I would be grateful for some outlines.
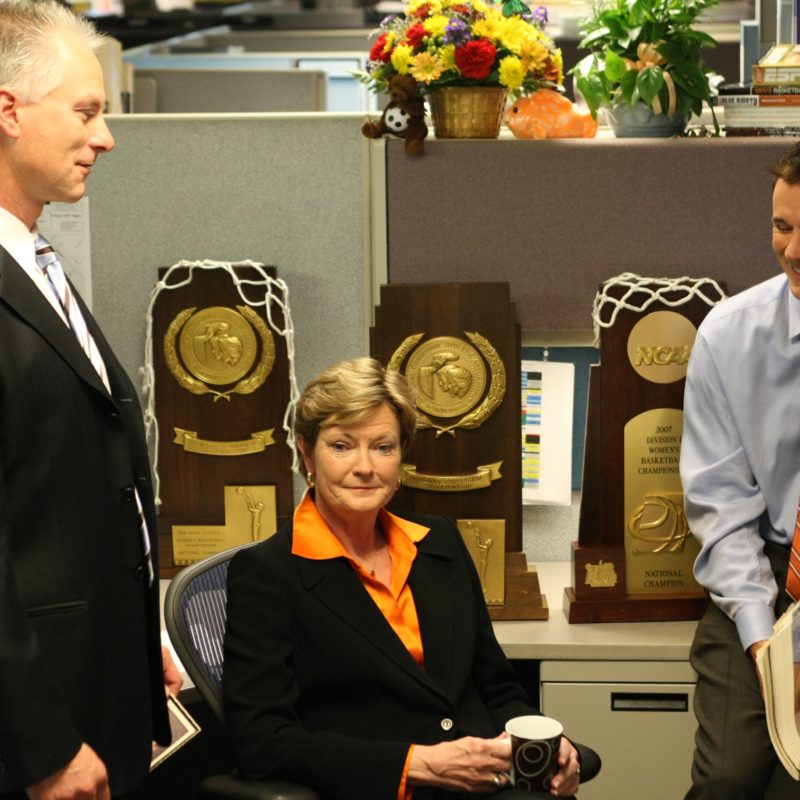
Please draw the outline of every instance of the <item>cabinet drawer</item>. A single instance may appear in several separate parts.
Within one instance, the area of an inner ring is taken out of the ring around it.
[[[596,749],[604,763],[600,775],[580,790],[580,800],[602,800],[612,797],[622,800],[640,800],[644,788],[649,800],[675,800],[684,796],[690,785],[690,774],[696,725],[692,709],[694,683],[599,683],[543,681],[541,709],[544,713],[561,721],[568,735]]]

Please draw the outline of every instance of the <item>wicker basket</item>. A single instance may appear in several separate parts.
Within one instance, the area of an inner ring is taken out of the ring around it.
[[[498,138],[506,100],[506,90],[501,87],[450,87],[435,90],[430,93],[430,104],[436,138]]]

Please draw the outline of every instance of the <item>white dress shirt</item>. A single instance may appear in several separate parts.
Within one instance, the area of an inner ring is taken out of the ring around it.
[[[68,328],[69,323],[63,308],[47,279],[36,261],[36,254],[35,242],[38,230],[30,231],[20,219],[0,206],[0,244],[18,263],[55,310]]]
[[[702,546],[693,571],[699,582],[709,590],[713,601],[735,622],[743,647],[770,636],[775,618],[773,609],[777,588],[769,562],[763,551],[764,538],[788,546],[792,541],[800,498],[800,302],[789,291],[786,277],[782,274],[732,297],[712,309],[700,326],[689,363],[684,402],[684,429],[680,466],[689,525]]]

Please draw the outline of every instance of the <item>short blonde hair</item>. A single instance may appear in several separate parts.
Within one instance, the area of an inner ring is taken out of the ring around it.
[[[305,388],[296,404],[294,428],[295,435],[301,438],[309,450],[313,450],[320,430],[334,424],[355,424],[366,418],[379,406],[385,403],[394,411],[399,423],[402,453],[406,452],[412,441],[416,427],[416,405],[413,391],[405,377],[399,371],[386,369],[376,359],[364,357],[339,362],[327,368],[313,379]]]
[[[53,37],[54,32],[70,34],[85,42],[92,51],[96,51],[102,44],[105,37],[87,20],[74,14],[70,9],[54,0],[1,0],[0,5],[0,86],[5,86],[16,93],[26,102],[37,102],[60,85],[63,80],[61,61],[59,57],[59,44]]]

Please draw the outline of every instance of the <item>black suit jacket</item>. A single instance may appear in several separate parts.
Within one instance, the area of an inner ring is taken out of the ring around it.
[[[161,668],[157,581],[147,587],[134,487],[141,493],[153,544],[156,530],[150,470],[136,391],[84,305],[82,311],[105,362],[112,390],[110,397],[76,339],[20,266],[0,247],[0,794],[32,784],[66,765],[85,740],[106,763],[114,793],[130,789],[147,775],[152,739],[169,740]]]
[[[431,744],[468,735],[492,737],[500,733],[509,717],[534,713],[494,635],[474,566],[455,525],[446,518],[401,514],[432,529],[421,542],[409,578],[421,628],[425,668],[419,667],[386,621],[345,558],[317,561],[291,555],[291,523],[262,544],[238,553],[229,567],[224,683],[227,722],[241,773],[249,777],[280,777],[311,785],[327,800],[395,800],[410,743]],[[436,796],[433,791],[417,789],[415,800]]]

